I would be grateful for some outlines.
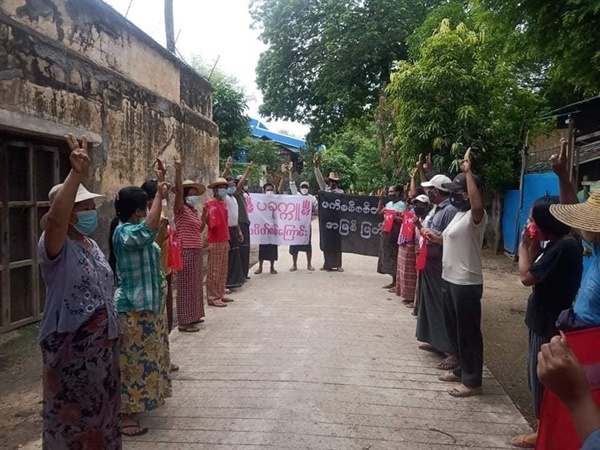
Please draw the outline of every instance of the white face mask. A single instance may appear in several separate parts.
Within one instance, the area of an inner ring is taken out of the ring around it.
[[[200,198],[199,196],[187,196],[185,200],[186,204],[193,208],[194,207],[195,207],[198,202],[199,202]]]
[[[300,191],[302,195],[307,195],[309,193],[309,189],[307,188],[301,188]]]
[[[268,191],[267,192],[266,190],[265,195],[270,196],[274,195],[274,192],[271,190]]]

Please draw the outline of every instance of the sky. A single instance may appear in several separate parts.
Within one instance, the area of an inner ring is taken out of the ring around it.
[[[249,0],[174,0],[174,22],[175,36],[179,34],[176,45],[178,51],[183,59],[190,62],[195,55],[212,64],[219,58],[217,67],[223,72],[236,78],[244,89],[249,98],[249,107],[248,114],[252,117],[259,117],[258,109],[263,99],[255,81],[256,76],[255,72],[260,53],[267,48],[259,39],[259,31],[250,29],[251,19],[248,8]],[[164,27],[164,0],[104,0],[149,35],[164,46],[166,41]],[[286,130],[295,136],[304,137],[309,130],[307,126],[298,123],[283,121],[274,121],[266,124],[273,131]]]

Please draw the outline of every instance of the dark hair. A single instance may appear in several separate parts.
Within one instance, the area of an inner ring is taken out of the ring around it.
[[[275,186],[272,182],[268,182],[263,185],[263,191],[265,191],[268,186],[271,186],[275,191]]]
[[[188,196],[189,192],[193,187],[184,187],[183,192],[183,194],[184,198]]]
[[[571,228],[558,220],[550,213],[550,206],[560,202],[559,197],[555,196],[544,196],[536,200],[532,206],[531,217],[541,232],[552,237],[561,237],[571,232]]]
[[[125,222],[139,209],[147,209],[148,195],[144,189],[133,186],[129,186],[120,190],[115,199],[115,205],[116,217],[111,221],[109,235],[109,263],[116,275],[116,255],[114,254],[113,237],[116,229],[120,222]]]
[[[395,192],[397,192],[401,195],[403,195],[404,191],[404,186],[400,185],[396,185],[392,186]]]
[[[141,187],[146,193],[148,197],[149,200],[154,199],[158,191],[158,182],[156,179],[152,179],[144,182]]]

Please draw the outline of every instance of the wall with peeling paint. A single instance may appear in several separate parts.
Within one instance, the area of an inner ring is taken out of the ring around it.
[[[59,139],[66,131],[85,132],[92,142],[91,154],[93,169],[89,187],[112,198],[122,186],[139,185],[151,174],[150,168],[157,154],[171,161],[174,154],[180,153],[184,166],[184,176],[205,183],[209,182],[218,174],[218,130],[212,119],[212,100],[210,84],[115,11],[100,0],[0,0],[0,134],[2,129]],[[100,210],[103,233],[113,212],[110,202]]]

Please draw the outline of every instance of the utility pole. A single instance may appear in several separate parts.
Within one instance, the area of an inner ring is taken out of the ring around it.
[[[166,34],[166,42],[167,48],[170,52],[175,53],[175,46],[174,23],[173,4],[173,0],[165,0],[164,3],[165,28]]]

